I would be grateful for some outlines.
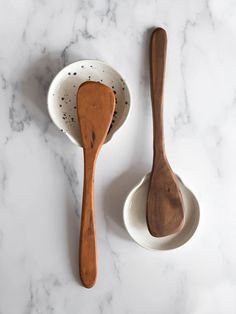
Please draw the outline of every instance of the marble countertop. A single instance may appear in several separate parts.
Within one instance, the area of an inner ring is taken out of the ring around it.
[[[23,0],[21,1],[1,1],[0,20],[0,260],[0,314],[47,314],[51,313],[88,314],[236,314],[236,252],[234,240],[236,233],[236,210],[235,205],[236,183],[236,4],[233,0],[219,1],[167,0],[129,1]],[[99,274],[96,286],[89,290],[82,287],[78,279],[77,259],[81,206],[83,162],[82,150],[71,143],[66,136],[56,129],[47,112],[46,95],[49,84],[56,73],[66,65],[74,61],[89,58],[103,60],[115,67],[127,81],[132,94],[132,108],[127,122],[102,150],[97,166],[95,199],[99,261]],[[176,250],[165,252],[147,251],[133,242],[125,230],[122,220],[122,209],[125,198],[134,185],[151,169],[152,157],[152,123],[149,84],[149,56],[148,51],[150,31],[155,26],[163,26],[168,32],[168,48],[165,93],[165,138],[167,154],[172,167],[197,197],[201,208],[201,220],[196,233],[190,241]]]

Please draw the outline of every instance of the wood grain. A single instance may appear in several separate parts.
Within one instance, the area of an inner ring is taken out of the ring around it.
[[[84,155],[84,179],[83,200],[80,239],[79,262],[81,280],[84,286],[88,288],[92,287],[95,283],[97,275],[97,263],[96,240],[95,226],[94,209],[94,183],[95,165],[98,154],[106,138],[112,119],[115,107],[115,97],[113,91],[108,87],[101,83],[89,81],[82,84],[79,89],[77,95],[77,112],[80,126]]]
[[[150,180],[147,201],[147,222],[150,233],[156,237],[163,237],[174,233],[178,231],[182,228],[184,220],[184,216],[182,196],[178,187],[176,178],[167,160],[164,147],[163,124],[163,97],[164,77],[166,58],[167,36],[165,30],[161,28],[156,28],[152,34],[150,45],[150,78],[153,118],[154,140],[153,139],[154,150],[153,165]]]

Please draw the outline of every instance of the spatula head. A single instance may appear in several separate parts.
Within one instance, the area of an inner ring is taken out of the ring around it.
[[[113,92],[110,88],[105,85],[98,82],[89,81],[82,84],[79,88],[77,94],[77,112],[80,126],[82,143],[83,147],[86,149],[97,151],[104,142],[110,126],[112,119],[115,107],[115,96]]]
[[[167,160],[159,160],[159,162],[154,165],[151,175],[149,186],[147,201],[147,223],[149,231],[153,236],[157,237],[161,237],[173,234],[177,232],[182,229],[184,222],[184,213],[182,196],[178,186],[177,180],[168,163]]]

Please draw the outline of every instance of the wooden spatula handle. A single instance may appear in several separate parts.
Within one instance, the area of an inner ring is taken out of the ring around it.
[[[90,288],[94,285],[96,280],[97,274],[97,267],[96,244],[95,222],[94,211],[94,178],[95,164],[96,158],[93,152],[88,150],[84,149],[84,182],[83,197],[82,214],[80,236],[80,250],[79,255],[80,277],[82,282],[85,287]]]
[[[161,28],[157,28],[152,34],[150,45],[150,73],[152,105],[153,114],[154,138],[154,160],[156,155],[160,156],[164,155],[163,125],[163,97],[164,77],[166,56],[167,36],[165,30]]]

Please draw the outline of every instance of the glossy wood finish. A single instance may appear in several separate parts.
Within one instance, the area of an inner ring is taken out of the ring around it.
[[[112,119],[115,107],[115,97],[113,92],[109,87],[97,82],[85,82],[80,87],[77,94],[77,112],[80,126],[84,155],[84,181],[83,198],[82,215],[80,237],[80,242],[79,263],[81,280],[84,286],[88,288],[92,287],[95,283],[97,274],[96,234],[95,233],[94,200],[94,181],[95,165],[98,154],[106,138]]]
[[[178,187],[176,178],[170,167],[165,154],[163,134],[163,95],[164,75],[166,58],[167,36],[165,30],[157,27],[152,34],[150,46],[150,63],[152,108],[153,114],[154,140],[154,156],[147,201],[147,222],[150,233],[156,237],[163,237],[174,233],[178,231],[182,228],[184,220],[184,216],[182,196]]]

